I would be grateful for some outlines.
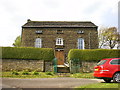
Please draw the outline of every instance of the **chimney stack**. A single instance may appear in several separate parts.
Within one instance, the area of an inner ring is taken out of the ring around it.
[[[27,22],[30,22],[32,20],[28,19]]]

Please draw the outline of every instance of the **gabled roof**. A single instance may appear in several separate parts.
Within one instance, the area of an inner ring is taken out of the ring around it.
[[[89,21],[35,21],[27,20],[29,21],[22,26],[23,28],[28,27],[97,27],[95,24]]]

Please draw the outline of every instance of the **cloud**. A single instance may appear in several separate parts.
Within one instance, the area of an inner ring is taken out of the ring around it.
[[[58,0],[43,0],[42,2],[45,7],[51,8],[55,9],[53,8],[58,8],[59,7],[59,3]]]
[[[117,8],[118,0],[0,0],[0,13],[1,11],[0,18],[1,22],[0,23],[0,32],[1,30],[0,37],[0,46],[11,46],[17,36],[21,34],[21,26],[25,23],[27,19],[42,21],[91,21],[95,23],[96,25],[101,26],[101,25],[108,26],[117,26]]]

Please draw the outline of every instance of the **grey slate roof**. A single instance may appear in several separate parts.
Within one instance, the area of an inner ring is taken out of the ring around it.
[[[28,27],[97,27],[95,24],[89,21],[34,21],[28,20],[28,22],[22,26],[23,28]]]

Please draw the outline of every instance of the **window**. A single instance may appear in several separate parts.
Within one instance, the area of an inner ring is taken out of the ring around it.
[[[63,39],[61,38],[57,38],[56,41],[56,45],[63,45]]]
[[[42,47],[42,39],[40,38],[36,38],[35,43],[35,47],[40,48]]]
[[[79,31],[76,33],[81,34],[85,33],[83,32],[85,31]]]
[[[36,34],[42,34],[42,30],[38,30],[37,29]]]
[[[101,61],[97,63],[97,66],[105,64],[107,60],[101,60]]]
[[[78,38],[78,49],[84,49],[84,39],[82,38]]]
[[[110,64],[116,65],[120,65],[120,59],[115,59],[111,61]]]
[[[63,34],[63,30],[57,30],[57,34]]]

